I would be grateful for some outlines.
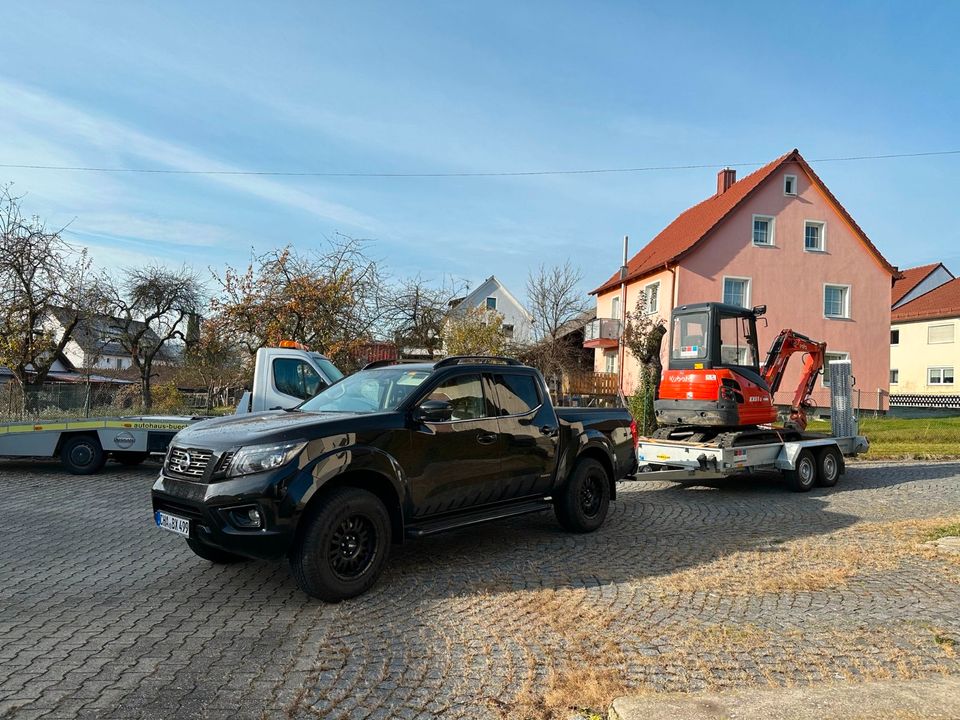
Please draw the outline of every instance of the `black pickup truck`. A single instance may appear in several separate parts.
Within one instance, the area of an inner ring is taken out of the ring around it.
[[[213,563],[288,557],[296,584],[308,594],[331,602],[354,596],[370,589],[384,566],[392,542],[501,518],[553,508],[561,525],[571,532],[589,532],[601,527],[616,491],[616,481],[636,471],[636,427],[627,409],[554,408],[539,371],[506,358],[454,357],[428,364],[392,364],[370,367],[343,379],[294,409],[206,420],[184,429],[173,439],[152,494],[156,525],[184,536],[192,552]]]

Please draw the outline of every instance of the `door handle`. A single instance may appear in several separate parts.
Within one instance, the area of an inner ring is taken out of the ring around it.
[[[543,435],[551,437],[556,436],[558,429],[556,426],[545,425],[540,427],[540,431]]]
[[[498,435],[494,433],[481,433],[477,435],[477,442],[482,445],[489,445],[494,443],[498,440]]]

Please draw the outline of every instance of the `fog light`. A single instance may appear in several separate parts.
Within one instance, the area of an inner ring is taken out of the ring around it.
[[[255,507],[248,507],[244,508],[235,508],[230,511],[230,518],[233,524],[237,527],[245,529],[252,529],[264,527],[264,521],[262,513]]]

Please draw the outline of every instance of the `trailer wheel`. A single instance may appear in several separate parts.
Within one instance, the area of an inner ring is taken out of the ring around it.
[[[70,473],[78,475],[85,475],[97,473],[102,469],[106,461],[106,456],[97,437],[85,435],[78,435],[65,440],[61,448],[60,455],[61,463],[67,468]]]
[[[610,496],[610,480],[605,469],[601,463],[591,458],[583,458],[577,463],[567,481],[554,500],[554,508],[557,519],[563,528],[571,532],[586,533],[598,529],[604,521],[609,508]]]
[[[197,556],[214,564],[228,564],[245,561],[248,559],[206,544],[199,540],[192,538],[187,538],[186,542],[189,547]]]
[[[823,487],[832,487],[836,485],[843,470],[843,459],[837,447],[826,447],[819,452],[817,457],[818,465],[818,474],[817,485]]]
[[[785,471],[784,474],[791,489],[797,492],[806,492],[813,488],[817,481],[818,476],[816,459],[813,454],[809,449],[802,449],[797,456],[794,469]]]

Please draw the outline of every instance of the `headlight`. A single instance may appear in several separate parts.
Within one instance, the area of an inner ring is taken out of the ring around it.
[[[305,442],[297,442],[275,445],[258,445],[241,448],[235,455],[226,474],[231,477],[273,470],[289,463],[299,454],[306,444]]]

